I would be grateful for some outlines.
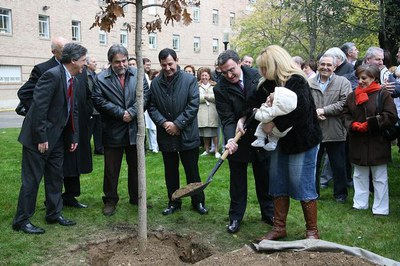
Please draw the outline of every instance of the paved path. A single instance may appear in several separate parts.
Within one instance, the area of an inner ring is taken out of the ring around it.
[[[15,111],[0,111],[0,128],[19,128],[23,125],[22,124],[24,117],[16,114]]]

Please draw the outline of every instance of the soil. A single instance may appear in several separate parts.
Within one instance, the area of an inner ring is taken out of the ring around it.
[[[61,255],[49,255],[46,261],[45,265],[91,265],[95,266],[112,265],[122,265],[126,266],[135,265],[199,265],[203,266],[230,265],[250,265],[254,266],[261,265],[272,266],[289,265],[350,265],[358,266],[363,265],[375,265],[375,264],[357,257],[340,253],[310,252],[289,252],[259,253],[254,251],[251,247],[246,245],[240,249],[229,252],[222,252],[215,246],[211,243],[207,243],[204,239],[196,239],[191,236],[178,235],[171,232],[159,231],[148,233],[147,248],[145,252],[139,252],[139,245],[137,236],[135,231],[127,232],[132,230],[121,230],[125,233],[108,232],[94,237],[86,243],[73,247],[67,252],[63,251]]]

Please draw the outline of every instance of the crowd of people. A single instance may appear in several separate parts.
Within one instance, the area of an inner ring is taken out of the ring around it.
[[[329,182],[333,180],[333,196],[338,204],[346,203],[349,187],[354,189],[353,210],[368,209],[369,194],[373,192],[372,214],[389,215],[389,197],[387,165],[391,160],[391,141],[380,133],[395,124],[398,118],[400,87],[396,78],[400,75],[400,67],[388,69],[384,63],[384,51],[378,47],[369,47],[363,60],[358,59],[358,51],[354,43],[346,43],[341,47],[332,47],[316,58],[304,61],[300,56],[292,56],[282,47],[275,45],[267,46],[255,60],[249,55],[240,56],[232,50],[223,51],[216,60],[214,69],[187,65],[181,68],[176,52],[168,47],[158,53],[160,69],[153,69],[150,59],[144,58],[143,102],[148,150],[162,155],[168,202],[161,214],[170,215],[181,210],[182,200],[171,197],[180,186],[179,164],[182,163],[187,184],[201,182],[198,160],[212,153],[218,160],[224,150],[228,154],[230,199],[228,232],[233,234],[239,231],[246,210],[248,190],[248,166],[251,165],[262,221],[274,227],[258,240],[276,240],[286,237],[286,221],[291,199],[300,201],[306,224],[305,239],[320,239],[317,221],[317,201],[320,196],[320,188],[329,188]],[[88,208],[76,198],[80,196],[80,175],[92,172],[92,153],[90,142],[93,134],[94,154],[104,155],[103,200],[103,214],[110,217],[116,212],[119,199],[118,184],[123,155],[128,166],[128,191],[130,204],[139,205],[137,157],[138,107],[136,96],[138,84],[137,62],[122,45],[116,44],[110,47],[107,54],[108,66],[97,72],[96,58],[88,55],[86,48],[60,37],[52,39],[52,59],[35,66],[28,81],[20,88],[18,95],[26,114],[19,138],[23,146],[22,181],[16,214],[12,226],[14,230],[32,234],[43,234],[45,230],[32,224],[30,218],[34,215],[39,184],[44,176],[45,190],[46,222],[72,227],[76,222],[66,218],[61,214],[63,206],[78,208]],[[202,215],[209,213],[206,203],[206,194],[202,191],[191,196],[192,210]],[[400,49],[397,57],[400,64]]]

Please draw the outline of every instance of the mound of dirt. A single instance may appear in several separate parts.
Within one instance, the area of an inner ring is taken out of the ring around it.
[[[290,265],[347,265],[351,266],[368,265],[375,265],[360,258],[340,253],[306,252],[277,252],[268,254],[255,252],[251,247],[245,246],[241,249],[230,252],[221,252],[214,246],[201,240],[195,239],[190,236],[185,236],[163,231],[158,231],[149,234],[147,242],[147,250],[144,252],[138,252],[139,243],[136,235],[132,234],[121,235],[113,238],[112,235],[104,236],[105,238],[81,245],[72,249],[61,257],[57,257],[47,261],[46,265],[92,265],[96,266],[109,265],[200,265],[208,266],[224,265],[265,265],[269,266]]]

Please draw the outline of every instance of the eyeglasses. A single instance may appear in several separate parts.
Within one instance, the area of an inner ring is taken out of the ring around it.
[[[225,76],[229,73],[234,74],[234,72],[236,68],[236,67],[236,66],[229,69],[226,71],[221,71],[221,74]]]

